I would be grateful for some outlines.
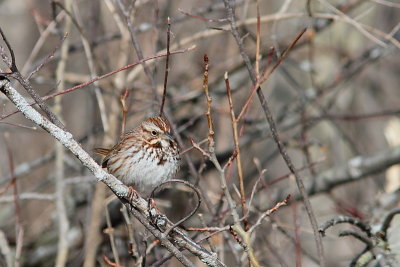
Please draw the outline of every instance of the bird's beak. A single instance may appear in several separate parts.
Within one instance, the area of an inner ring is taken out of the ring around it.
[[[173,140],[173,135],[172,137],[171,133],[167,132],[165,132],[165,134],[169,139]]]

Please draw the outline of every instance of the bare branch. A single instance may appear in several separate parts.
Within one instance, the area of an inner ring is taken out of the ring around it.
[[[325,266],[323,246],[321,237],[318,232],[318,227],[317,222],[301,177],[298,174],[293,164],[291,159],[287,153],[285,148],[280,139],[273,117],[266,99],[260,87],[256,86],[258,81],[249,58],[244,49],[242,37],[240,38],[237,28],[234,13],[233,1],[229,0],[223,0],[228,14],[228,18],[230,22],[231,32],[235,39],[242,57],[254,86],[257,87],[257,94],[261,105],[269,125],[272,135],[282,157],[285,161],[287,166],[295,177],[298,188],[303,198],[304,204],[313,229],[315,239],[321,266]],[[297,38],[294,43],[300,38],[302,34]]]
[[[28,104],[26,100],[13,88],[7,79],[3,78],[0,81],[0,89],[17,107],[22,112],[25,117],[29,119],[48,132],[60,142],[80,160],[85,167],[86,167],[94,174],[98,181],[104,182],[119,198],[124,199],[129,196],[129,189],[113,176],[104,171],[82,148],[74,139],[71,133],[64,131],[42,116]],[[168,239],[165,235],[149,223],[149,218],[145,217],[150,214],[147,208],[147,203],[143,198],[137,197],[129,199],[129,209],[136,218],[154,235],[160,240],[161,244],[171,252],[186,266],[192,266],[192,264]],[[175,244],[188,250],[210,266],[226,266],[220,262],[215,254],[210,252],[194,242],[180,230],[176,228],[169,234],[173,239]],[[166,223],[164,227],[174,225],[165,218],[162,220]]]
[[[159,115],[162,116],[167,92],[167,85],[169,69],[169,64],[170,46],[171,22],[169,16],[167,19],[167,51],[165,67],[164,84],[162,98]]]

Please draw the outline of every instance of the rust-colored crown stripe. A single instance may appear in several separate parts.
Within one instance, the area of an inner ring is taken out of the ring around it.
[[[170,132],[170,126],[166,119],[161,117],[151,117],[147,119],[146,122],[148,122],[152,123],[158,127],[164,132]]]

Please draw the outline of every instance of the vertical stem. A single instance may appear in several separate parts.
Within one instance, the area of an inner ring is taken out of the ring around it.
[[[134,7],[136,0],[134,0],[127,6],[124,5],[121,0],[117,0],[115,3],[116,6],[118,6],[123,15],[128,29],[130,34],[132,43],[136,52],[137,56],[139,60],[143,60],[144,56],[140,45],[138,41],[135,29],[131,19],[131,15],[134,9]],[[157,84],[154,75],[154,73],[145,62],[142,62],[142,66],[146,75],[150,81],[152,90],[154,95],[154,98],[158,104],[161,100],[157,92]]]
[[[162,96],[162,100],[161,102],[159,115],[162,116],[163,114],[163,109],[164,107],[167,90],[167,85],[169,70],[169,65],[170,47],[170,32],[171,24],[169,16],[167,19],[167,52],[165,70],[164,83],[164,87]]]
[[[209,94],[208,79],[209,59],[207,55],[205,53],[204,58],[204,67],[203,86],[203,90],[204,90],[207,102],[207,109],[206,114],[205,114],[207,118],[209,131],[208,138],[209,145],[208,146],[210,154],[214,153],[214,133],[212,121],[211,112],[211,107],[212,99]]]
[[[256,63],[255,68],[257,79],[258,81],[260,78],[260,71],[259,67],[260,59],[260,40],[261,30],[260,15],[259,0],[256,1],[257,21],[257,25],[256,44]]]
[[[103,207],[105,208],[106,217],[106,221],[107,225],[106,234],[108,234],[109,235],[112,252],[115,259],[115,263],[117,267],[120,267],[120,261],[118,252],[115,241],[114,233],[114,229],[112,226],[111,220],[108,208],[108,204],[111,202],[107,202]]]
[[[6,145],[9,163],[10,174],[11,174],[12,179],[10,185],[14,186],[13,187],[13,194],[15,210],[15,229],[16,241],[15,252],[14,267],[19,267],[21,263],[21,257],[23,245],[24,230],[21,223],[21,211],[18,192],[17,180],[15,174],[15,169],[14,165],[13,156],[10,148]],[[7,135],[5,135],[5,138],[7,138]],[[12,266],[11,262],[9,266]]]
[[[68,254],[68,243],[67,236],[69,228],[69,223],[66,210],[64,195],[64,185],[63,181],[64,177],[64,161],[65,151],[63,146],[60,142],[56,142],[55,145],[56,149],[55,172],[55,178],[56,188],[55,192],[56,198],[56,205],[58,217],[59,237],[58,244],[58,248],[55,267],[62,267],[66,265]],[[61,57],[56,70],[56,80],[60,82],[57,91],[63,91],[65,86],[64,74],[68,52],[69,39],[67,38],[63,43],[61,47]],[[54,114],[62,120],[62,113],[61,98],[55,98],[54,107]],[[70,17],[66,16],[65,21],[64,31],[69,33],[72,23]],[[72,0],[66,0],[65,5],[67,11],[71,11],[72,4]]]
[[[239,137],[238,132],[237,121],[234,112],[232,98],[231,94],[231,90],[227,73],[225,73],[225,82],[226,86],[229,105],[230,111],[232,128],[234,140],[235,150],[237,154],[236,159],[238,175],[240,195],[241,198],[242,214],[244,217],[247,215],[247,211],[245,195],[243,179],[243,174],[241,161],[241,157],[239,143]],[[249,226],[247,218],[244,218],[244,227],[245,231],[249,231]]]

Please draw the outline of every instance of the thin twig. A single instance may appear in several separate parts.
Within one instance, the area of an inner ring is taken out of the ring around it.
[[[151,56],[142,60],[140,60],[134,63],[129,64],[117,69],[100,76],[94,78],[86,82],[72,87],[64,90],[63,91],[54,93],[46,96],[42,98],[44,101],[52,98],[56,96],[62,95],[76,90],[91,84],[95,82],[113,75],[124,70],[135,67],[135,66],[139,65],[144,62],[165,56],[166,56],[166,53],[162,53],[154,56]],[[174,54],[184,53],[192,50],[196,47],[192,46],[192,47],[184,49],[177,50],[170,52],[171,55]],[[0,121],[11,116],[21,111],[17,110],[15,111],[7,114],[0,117]],[[29,105],[31,106],[36,104],[36,102],[31,102]]]
[[[323,235],[325,235],[326,230],[331,227],[337,224],[346,223],[348,223],[357,227],[364,232],[370,237],[372,236],[372,230],[370,226],[357,218],[345,216],[338,216],[327,221],[319,227],[319,232]]]
[[[54,113],[50,109],[49,107],[33,88],[27,79],[25,79],[19,71],[16,65],[16,61],[15,57],[14,52],[11,46],[0,27],[0,34],[6,45],[11,55],[11,64],[7,64],[11,71],[12,72],[6,75],[12,77],[15,79],[21,84],[35,101],[45,113],[51,121],[59,127],[64,129],[64,126]],[[3,60],[6,64],[10,62],[9,61],[7,55],[2,53]]]
[[[128,6],[125,6],[122,2],[122,0],[118,0],[114,3],[116,4],[123,15],[124,18],[131,37],[131,41],[135,50],[139,60],[143,60],[144,56],[140,45],[137,38],[136,32],[133,25],[131,18],[131,15],[134,9],[135,4],[136,0],[129,2]],[[150,82],[152,91],[153,91],[154,98],[157,102],[161,102],[160,101],[157,91],[157,86],[156,81],[154,75],[154,73],[144,61],[141,64],[143,68],[146,75]]]
[[[107,227],[108,228],[104,229],[104,233],[108,235],[110,239],[111,248],[115,261],[117,267],[121,266],[120,265],[120,262],[119,257],[118,250],[115,243],[114,230],[114,229],[112,226],[110,215],[109,211],[108,206],[110,202],[108,202],[105,204],[105,208],[106,218]]]
[[[129,249],[128,251],[131,256],[135,262],[135,263],[139,263],[143,260],[143,256],[139,256],[139,252],[134,237],[134,226],[130,217],[127,209],[126,206],[122,206],[121,211],[122,214],[127,228],[127,234],[129,242]]]
[[[83,165],[89,169],[96,177],[99,181],[103,182],[112,190],[114,194],[123,199],[128,197],[129,193],[128,187],[124,185],[118,179],[104,171],[82,148],[74,139],[71,133],[66,132],[55,125],[41,115],[36,110],[29,106],[28,102],[14,89],[6,78],[0,77],[0,90],[18,107],[25,117],[29,119],[50,133],[55,138],[59,141],[81,161]],[[175,244],[186,249],[210,266],[226,266],[218,259],[216,254],[210,252],[192,240],[183,232],[176,228],[172,236],[174,243],[173,245],[163,234],[163,233],[150,224],[149,219],[144,214],[148,215],[147,202],[143,199],[137,196],[136,198],[130,198],[129,210],[154,236],[160,240],[161,244],[171,252],[186,266],[194,266],[174,245]],[[167,220],[167,227],[173,224]]]
[[[365,236],[361,235],[361,234],[351,230],[344,230],[346,231],[342,231],[339,233],[339,237],[350,236],[352,236],[364,243],[367,247],[367,249],[371,249],[375,246],[374,245],[371,239]]]
[[[94,61],[94,56],[88,35],[84,30],[82,26],[83,23],[80,18],[79,14],[79,10],[76,4],[72,6],[76,15],[76,19],[67,9],[66,11],[71,20],[74,24],[78,31],[79,31],[83,46],[89,69],[90,77],[91,78],[98,76],[96,68]],[[95,81],[92,86],[93,86],[97,102],[100,112],[100,116],[103,128],[106,133],[109,129],[109,122],[107,118],[105,110],[106,110],[106,106],[98,81]],[[58,1],[57,3],[62,7],[62,6]]]
[[[272,208],[262,213],[258,218],[255,224],[250,228],[248,232],[251,233],[253,233],[255,229],[259,226],[264,218],[271,215],[271,214],[275,212],[282,206],[288,205],[287,204],[291,197],[291,195],[288,195],[283,201],[279,202]]]
[[[200,207],[202,200],[200,192],[195,186],[186,181],[182,180],[173,179],[164,182],[155,187],[152,191],[150,195],[149,202],[149,210],[151,210],[151,201],[154,197],[155,192],[165,185],[171,183],[180,183],[188,187],[196,193],[198,199],[195,207],[190,213],[168,228],[164,233],[165,236],[169,236],[167,235],[176,227],[177,227],[186,221],[194,215]],[[154,217],[154,215],[150,212],[150,216]]]
[[[391,223],[394,216],[400,214],[400,208],[396,208],[392,210],[385,216],[384,222],[383,220],[380,232],[382,233],[382,239],[385,240],[387,239],[387,231]]]
[[[245,195],[244,182],[242,165],[240,152],[239,139],[237,121],[235,115],[232,101],[231,90],[228,77],[227,71],[224,76],[228,99],[230,112],[231,122],[235,148],[236,156],[236,162],[238,174],[239,185],[241,201],[242,211],[242,215],[246,218],[242,221],[244,222],[244,227],[245,231],[249,231],[249,224],[247,219],[245,216],[247,215],[246,199]]]
[[[20,72],[23,76],[27,75],[28,71],[32,66],[32,62],[37,56],[41,49],[44,45],[46,41],[46,40],[55,30],[55,28],[59,22],[60,21],[64,18],[66,12],[62,11],[61,11],[47,26],[41,33],[32,50],[29,56],[25,61],[23,66]],[[41,61],[34,69],[27,77],[28,81],[32,76],[32,72],[36,72],[40,65],[42,65],[43,61],[47,61],[55,57],[48,58],[48,56],[46,56],[46,58],[42,60],[39,61]],[[46,60],[47,57],[48,59]]]
[[[193,146],[197,149],[206,157],[211,161],[219,173],[219,175],[222,191],[224,192],[229,208],[230,213],[234,221],[232,228],[234,232],[239,234],[243,240],[243,244],[246,246],[244,250],[247,256],[249,261],[256,267],[260,266],[252,248],[250,234],[244,230],[240,224],[241,221],[239,215],[236,210],[236,205],[231,195],[227,186],[225,175],[225,169],[221,167],[215,153],[215,143],[214,138],[213,123],[211,113],[211,108],[212,100],[209,95],[208,88],[208,56],[206,55],[204,56],[205,68],[203,80],[203,88],[206,96],[207,104],[207,110],[205,114],[208,122],[209,131],[208,136],[209,143],[208,148],[208,152],[206,152],[197,145],[191,140]]]
[[[256,74],[258,81],[260,78],[260,72],[259,74],[260,69],[259,64],[260,66],[260,46],[261,30],[260,15],[260,11],[259,0],[257,0],[256,3],[257,22],[256,42],[256,55],[255,68]]]
[[[21,263],[21,259],[23,244],[24,230],[22,225],[21,216],[21,209],[19,200],[19,196],[17,182],[16,178],[14,174],[14,164],[13,155],[11,149],[6,145],[9,167],[12,178],[12,182],[10,183],[13,187],[13,200],[15,208],[15,228],[16,244],[14,261],[14,265],[15,267],[19,267]]]
[[[125,132],[126,122],[126,117],[128,109],[127,108],[126,103],[126,99],[127,99],[129,95],[129,91],[127,90],[126,89],[124,93],[120,95],[120,100],[122,112],[122,117],[121,126],[120,137],[122,138]]]
[[[29,75],[28,75],[26,79],[29,80],[38,72],[39,72],[41,68],[49,62],[54,56],[56,52],[59,48],[60,47],[56,46],[51,53],[50,53],[44,58],[40,64],[36,66],[34,70],[33,69]],[[65,33],[65,34],[61,40],[61,42],[60,40],[61,46],[64,41],[65,41],[68,36],[68,33]]]
[[[65,151],[64,147],[61,143],[54,140],[55,142],[55,201],[58,220],[58,235],[57,254],[55,264],[56,267],[63,267],[67,264],[69,250],[68,233],[70,227],[67,213],[66,200],[66,192],[64,192],[65,164],[64,166]],[[56,69],[56,79],[59,83],[57,88],[57,92],[63,91],[65,88],[65,71],[67,63],[69,51],[68,52],[69,39],[66,39],[61,46],[60,52],[61,56]],[[62,109],[61,98],[55,98],[53,109],[55,115],[62,120]],[[65,19],[65,24],[63,30],[65,32],[70,32],[72,24],[71,17],[68,15]],[[72,0],[67,0],[65,3],[66,7],[65,11],[69,12],[72,8]]]
[[[103,257],[106,263],[110,265],[112,267],[124,267],[120,265],[115,262],[115,263],[110,260],[106,255],[103,255]]]
[[[211,106],[212,100],[209,94],[208,81],[209,59],[207,54],[205,54],[204,57],[204,65],[203,86],[203,90],[204,90],[207,102],[207,109],[205,114],[207,118],[208,127],[209,131],[208,138],[208,149],[210,153],[214,153],[214,133],[212,120],[211,115]]]
[[[313,230],[321,267],[325,266],[323,246],[321,237],[318,231],[318,225],[309,199],[303,183],[302,179],[297,172],[288,154],[287,154],[285,146],[281,142],[273,117],[266,99],[261,89],[261,87],[257,86],[257,94],[271,131],[274,140],[279,150],[289,169],[295,177],[298,188],[303,198],[304,204]],[[242,57],[254,86],[258,84],[257,78],[255,74],[249,57],[245,51],[242,38],[239,35],[236,24],[233,1],[229,0],[223,0],[228,14],[228,18],[230,22],[231,32],[235,39]]]
[[[169,16],[167,19],[167,51],[165,67],[164,84],[163,90],[162,99],[160,107],[159,116],[162,116],[167,92],[167,85],[169,69],[169,64],[170,46],[170,41],[171,23]]]

